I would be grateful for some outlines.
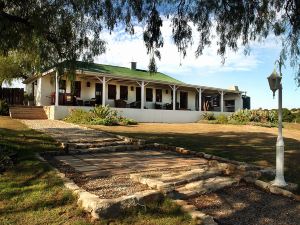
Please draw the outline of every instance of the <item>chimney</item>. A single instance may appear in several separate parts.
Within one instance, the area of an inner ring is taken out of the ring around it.
[[[227,89],[235,91],[239,91],[239,90],[238,86],[233,85],[231,86]]]
[[[137,62],[131,62],[131,70],[136,70],[136,68]]]

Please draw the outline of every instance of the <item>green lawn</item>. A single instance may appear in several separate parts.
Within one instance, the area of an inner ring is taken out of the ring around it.
[[[167,200],[160,204],[153,204],[144,209],[129,211],[119,218],[114,220],[109,221],[105,220],[101,221],[91,222],[88,215],[78,208],[76,204],[76,199],[71,192],[64,188],[62,181],[56,176],[54,171],[46,164],[41,162],[35,158],[35,153],[47,150],[57,150],[57,144],[50,138],[45,135],[29,129],[16,120],[12,120],[7,117],[0,117],[0,145],[18,152],[19,159],[17,165],[8,171],[0,175],[0,224],[28,225],[41,224],[125,224],[159,224],[163,225],[168,224],[173,225],[178,224],[192,224],[190,218],[181,212],[177,206]]]
[[[154,142],[162,143],[186,148],[195,151],[202,151],[207,153],[240,161],[248,162],[264,166],[275,166],[275,146],[277,135],[277,128],[269,128],[245,125],[231,125],[209,124],[194,123],[186,124],[178,124],[143,123],[133,126],[89,126],[94,128],[118,134],[135,138],[139,138]],[[298,193],[300,193],[300,124],[285,124],[284,134],[285,138],[285,172],[286,180],[290,182],[298,183],[299,186]]]

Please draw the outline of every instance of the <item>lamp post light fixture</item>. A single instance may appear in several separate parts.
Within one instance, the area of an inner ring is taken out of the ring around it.
[[[282,84],[281,80],[282,80],[281,68],[282,64],[281,60],[277,61],[279,65],[279,74],[274,70],[272,74],[267,78],[269,83],[270,88],[273,92],[273,98],[275,95],[275,93],[278,89],[278,134],[276,146],[276,174],[275,179],[273,182],[273,186],[283,187],[287,185],[284,178],[284,143],[282,131]]]

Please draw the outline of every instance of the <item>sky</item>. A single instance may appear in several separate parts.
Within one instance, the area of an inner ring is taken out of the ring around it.
[[[178,51],[171,38],[172,32],[171,24],[169,20],[165,19],[163,23],[162,32],[164,40],[164,45],[161,50],[161,60],[157,62],[158,70],[186,83],[198,85],[222,88],[228,88],[233,85],[238,86],[240,91],[245,91],[251,98],[251,109],[264,108],[277,108],[277,94],[274,100],[266,78],[274,71],[274,63],[277,59],[281,48],[281,43],[274,38],[269,38],[262,43],[252,43],[250,46],[250,55],[245,55],[242,47],[238,52],[227,51],[225,63],[223,65],[221,58],[217,53],[217,45],[215,40],[211,45],[205,49],[203,55],[197,58],[195,56],[195,52],[198,40],[196,32],[193,32],[193,45],[189,47],[186,57],[183,60]],[[138,69],[148,69],[149,57],[143,41],[143,27],[135,27],[135,35],[132,36],[120,31],[111,33],[107,32],[103,33],[102,37],[107,43],[107,48],[106,53],[95,58],[93,62],[98,63],[129,67],[131,61],[136,61]],[[300,108],[300,88],[297,88],[294,78],[295,74],[292,69],[288,65],[282,70],[283,76],[283,107],[290,108]],[[22,86],[20,81],[15,82],[13,86]]]

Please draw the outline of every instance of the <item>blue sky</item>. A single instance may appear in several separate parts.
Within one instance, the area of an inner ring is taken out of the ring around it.
[[[186,58],[182,59],[171,39],[172,27],[171,29],[169,20],[164,20],[162,31],[164,39],[164,46],[161,50],[162,60],[157,62],[159,71],[163,72],[178,79],[187,83],[214,87],[227,88],[233,85],[237,85],[241,91],[246,91],[251,98],[251,108],[277,108],[277,98],[273,99],[272,93],[269,89],[268,83],[266,78],[271,74],[274,68],[274,63],[278,57],[282,45],[273,38],[268,39],[262,43],[252,43],[250,46],[251,50],[250,55],[245,56],[242,48],[236,52],[227,51],[225,64],[222,65],[220,56],[217,53],[217,47],[216,40],[212,42],[212,45],[204,50],[204,54],[197,59],[194,53],[196,49],[197,39],[195,28],[193,28],[194,33],[193,40],[195,44],[188,49]],[[135,27],[136,34],[131,36],[122,32],[115,32],[111,34],[107,32],[102,35],[102,38],[107,41],[107,49],[106,53],[95,58],[95,63],[101,63],[129,67],[131,61],[136,61],[139,69],[147,69],[149,61],[149,56],[145,53],[147,52],[142,39],[143,27]],[[283,106],[289,108],[300,108],[300,90],[295,83],[293,70],[287,65],[283,72]],[[21,86],[20,82],[16,82],[13,86]]]
[[[272,72],[274,68],[274,63],[278,57],[281,47],[281,43],[276,41],[274,38],[269,38],[262,43],[251,43],[250,55],[245,56],[242,48],[237,52],[227,52],[226,59],[224,66],[221,62],[221,58],[217,53],[217,45],[215,40],[210,47],[206,48],[203,55],[198,58],[196,58],[194,53],[196,49],[197,38],[195,28],[193,28],[194,34],[193,39],[195,44],[188,49],[186,58],[182,59],[171,39],[172,28],[170,26],[170,21],[164,20],[162,31],[164,39],[164,46],[161,50],[162,59],[158,63],[158,70],[187,83],[214,87],[227,88],[233,85],[237,85],[241,91],[246,91],[251,98],[251,102],[252,108],[277,108],[277,98],[273,99],[272,93],[269,88],[267,78]],[[108,43],[106,54],[100,56],[95,59],[95,62],[109,64],[118,65],[128,67],[131,61],[137,61],[137,67],[143,69],[147,69],[149,58],[146,53],[146,49],[142,40],[143,27],[136,27],[136,35],[132,37],[123,33],[114,33],[111,35],[106,34],[104,37]],[[295,73],[288,65],[283,71],[283,106],[289,108],[300,108],[300,88],[297,88],[294,79]]]

